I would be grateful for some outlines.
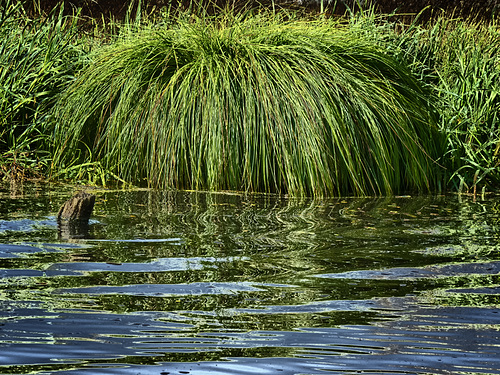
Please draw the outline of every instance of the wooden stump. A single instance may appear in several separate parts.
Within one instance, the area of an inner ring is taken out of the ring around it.
[[[89,220],[91,216],[95,202],[95,195],[84,192],[78,192],[71,198],[62,205],[57,215],[57,219],[60,238],[67,239],[84,238],[88,236],[89,228]]]

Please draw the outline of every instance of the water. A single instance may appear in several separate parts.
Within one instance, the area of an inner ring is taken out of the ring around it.
[[[71,188],[35,185],[0,186],[0,374],[326,374],[500,374],[500,270],[499,237],[500,200],[495,198],[484,200],[453,196],[352,199],[299,200],[256,195],[137,191],[95,191],[97,198],[88,238],[60,240],[55,216],[61,204],[73,194]]]

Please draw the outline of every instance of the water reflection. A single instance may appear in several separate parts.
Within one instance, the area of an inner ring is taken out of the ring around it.
[[[0,187],[0,368],[3,373],[178,373],[245,374],[250,373],[317,374],[329,371],[344,373],[500,373],[499,316],[500,263],[498,247],[499,199],[474,202],[453,197],[404,197],[369,199],[287,199],[274,196],[206,193],[96,190],[97,200],[88,235],[68,242],[58,239],[55,213],[72,192],[70,188],[39,185],[19,188]]]

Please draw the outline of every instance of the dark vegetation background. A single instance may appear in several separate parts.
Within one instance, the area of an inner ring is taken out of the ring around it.
[[[390,13],[396,10],[400,13],[417,13],[424,9],[421,19],[428,20],[434,15],[439,14],[443,11],[447,14],[467,18],[471,16],[486,20],[490,19],[500,13],[500,0],[375,0],[374,5],[379,13]],[[60,3],[64,1],[66,13],[71,13],[74,9],[82,8],[82,16],[98,19],[112,19],[119,20],[123,18],[131,2],[137,3],[138,0],[25,0],[26,8],[32,12],[48,12]],[[150,11],[169,5],[175,8],[186,8],[191,0],[142,0],[143,7]],[[334,14],[345,14],[346,8],[357,9],[357,4],[368,5],[369,0],[330,0],[330,11],[335,3]],[[218,6],[223,6],[229,2],[240,8],[261,4],[268,5],[273,3],[269,0],[256,1],[252,0],[202,0]],[[311,0],[275,0],[275,5],[286,7],[295,7],[305,1],[308,8],[312,10],[319,9],[319,1]]]

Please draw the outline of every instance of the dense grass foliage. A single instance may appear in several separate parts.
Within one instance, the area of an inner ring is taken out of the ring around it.
[[[0,7],[0,171],[12,176],[31,170],[40,170],[40,163],[49,163],[48,149],[42,149],[43,138],[47,136],[42,132],[49,109],[54,105],[57,95],[70,83],[79,67],[81,58],[83,52],[73,44],[76,32],[75,18],[63,17],[60,9],[55,9],[47,18],[32,20],[27,17],[20,3],[7,0]]]
[[[0,4],[0,175],[12,178],[44,174],[52,178],[96,184],[122,182],[164,188],[259,191],[319,196],[352,194],[365,195],[449,189],[465,192],[496,188],[500,182],[500,27],[494,19],[490,22],[437,17],[432,22],[404,25],[371,10],[336,18],[304,13],[300,17],[284,10],[247,12],[223,11],[217,16],[210,16],[198,9],[169,13],[166,9],[153,15],[129,12],[123,23],[90,23],[75,16],[63,16],[62,8],[30,20],[20,1],[8,0]]]
[[[483,188],[487,187],[496,189],[500,180],[500,27],[497,22],[479,23],[472,20],[440,18],[436,21],[425,25],[415,25],[396,36],[399,50],[403,51],[409,63],[422,82],[427,84],[432,88],[440,113],[440,130],[448,138],[447,153],[442,157],[449,171],[448,186],[455,190],[475,192],[477,187]]]
[[[146,27],[99,51],[92,64],[84,70],[57,106],[55,114],[55,168],[67,167],[76,161],[88,165],[98,162],[100,167],[123,180],[139,184],[145,181],[151,186],[163,188],[258,191],[288,193],[293,195],[386,194],[409,190],[427,191],[436,185],[438,174],[433,159],[443,153],[428,95],[406,67],[391,57],[382,49],[333,19],[300,20],[273,14],[243,14],[225,13],[214,18],[182,15],[169,24]]]
[[[443,110],[441,125],[449,140],[448,156],[450,168],[453,172],[451,182],[460,189],[475,189],[476,185],[496,187],[500,179],[500,44],[500,28],[495,24],[487,26],[462,22],[449,25],[443,20],[434,27],[440,28],[440,32],[448,36],[441,38],[441,63],[437,70],[439,77],[439,84],[437,88]]]

